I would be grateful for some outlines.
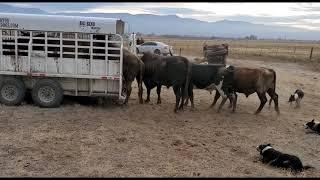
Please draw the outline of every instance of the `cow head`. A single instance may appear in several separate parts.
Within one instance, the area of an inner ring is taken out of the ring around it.
[[[122,95],[126,95],[127,93],[127,83],[123,75],[122,82]]]
[[[235,70],[235,67],[230,65],[226,65],[225,67],[221,67],[218,72],[218,75],[219,79],[224,78],[222,79],[229,78],[233,78],[233,74]]]
[[[230,95],[232,95],[234,91],[233,86],[233,77],[234,67],[232,66],[228,66],[230,67],[220,67],[218,70],[218,71],[215,83],[216,85],[216,89],[223,98],[225,98]]]

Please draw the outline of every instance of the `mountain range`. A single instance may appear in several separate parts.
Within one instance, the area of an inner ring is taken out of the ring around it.
[[[209,37],[213,36],[220,37],[238,38],[253,35],[257,36],[258,38],[269,39],[275,39],[280,38],[302,40],[320,40],[320,31],[314,31],[297,28],[277,26],[250,23],[250,22],[225,20],[213,22],[209,22],[186,18],[181,18],[175,15],[163,15],[165,16],[146,14],[139,14],[135,15],[127,13],[105,13],[57,13],[57,15],[102,17],[111,18],[116,18],[121,19],[129,24],[129,30],[132,32],[139,32],[143,34],[172,35],[179,35],[198,36]],[[0,4],[0,12],[7,13],[45,14],[52,14],[37,8],[25,8],[13,6],[6,4]]]

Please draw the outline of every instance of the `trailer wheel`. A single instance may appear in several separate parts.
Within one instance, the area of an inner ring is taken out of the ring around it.
[[[42,79],[37,81],[32,90],[32,98],[35,104],[36,104],[41,107],[42,107],[50,108],[59,107],[63,99],[63,91],[59,83],[53,80],[49,79]]]
[[[17,78],[13,77],[6,77],[2,79],[0,85],[0,102],[6,105],[11,106],[17,105],[21,104],[24,99],[26,89],[24,84],[23,81]]]

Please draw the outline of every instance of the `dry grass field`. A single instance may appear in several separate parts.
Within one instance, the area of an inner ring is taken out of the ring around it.
[[[266,57],[269,59],[275,58],[283,60],[302,61],[320,62],[320,43],[302,42],[291,42],[259,40],[206,40],[207,45],[216,44],[229,43],[229,58],[245,58],[252,57],[257,58]],[[153,37],[145,37],[145,41],[160,41],[172,46],[175,54],[180,54],[180,48],[181,50],[181,55],[186,56],[202,56],[202,46],[205,41],[203,40],[196,40],[171,38]],[[312,57],[310,61],[310,56],[311,48],[313,48]]]
[[[156,104],[156,93],[154,88],[151,92],[151,102],[147,104],[138,104],[137,87],[135,82],[128,107],[122,107],[109,103],[102,105],[89,102],[87,98],[80,101],[70,97],[66,97],[61,107],[52,109],[38,108],[29,102],[17,107],[11,107],[0,105],[0,176],[60,176],[121,177],[141,177],[145,176],[172,177],[180,176],[217,177],[319,177],[320,136],[304,129],[303,124],[314,118],[320,121],[319,101],[320,103],[320,71],[300,63],[285,61],[280,58],[266,56],[262,59],[249,54],[241,56],[236,54],[247,47],[239,42],[230,42],[231,53],[226,62],[236,66],[264,67],[273,68],[277,74],[277,83],[276,90],[279,95],[280,116],[277,116],[273,108],[266,105],[260,115],[253,115],[258,106],[259,101],[255,93],[247,98],[243,95],[239,95],[236,113],[231,113],[226,104],[221,113],[217,113],[217,107],[208,110],[214,96],[203,90],[195,90],[195,111],[188,107],[182,112],[175,114],[173,110],[175,100],[172,88],[162,87],[162,104]],[[258,144],[270,142],[279,150],[299,156],[304,164],[311,165],[316,168],[297,174],[293,174],[288,171],[267,166],[259,162],[259,154],[255,149]],[[201,41],[175,41],[168,39],[162,41],[175,46],[175,53],[179,47],[189,47],[181,52],[190,59],[201,56]],[[257,52],[258,47],[264,48],[281,47],[283,51],[296,46],[296,51],[303,49],[308,49],[313,46],[319,48],[317,44],[274,44],[266,42],[248,42],[251,48],[247,48],[247,53]],[[295,109],[287,103],[288,97],[297,88],[301,88],[305,93],[301,109]],[[238,51],[232,46],[238,43]],[[218,44],[223,42],[212,41]],[[296,59],[303,62],[305,59]]]

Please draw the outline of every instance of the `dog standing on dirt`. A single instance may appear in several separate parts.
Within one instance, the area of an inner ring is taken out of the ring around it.
[[[288,103],[289,102],[291,105],[294,100],[296,103],[296,107],[294,108],[300,108],[300,103],[302,99],[304,96],[304,92],[302,90],[298,89],[294,92],[293,96],[292,94],[290,95]]]
[[[320,134],[320,122],[318,122],[313,119],[312,121],[308,122],[304,125],[306,129],[310,129],[314,131],[319,134]]]
[[[258,146],[257,147],[257,151],[259,151],[263,158],[262,161],[263,163],[267,163],[269,165],[277,167],[288,168],[292,169],[295,172],[300,172],[305,169],[314,168],[310,166],[303,166],[301,161],[297,156],[286,154],[283,153],[274,149],[271,145],[272,144],[263,144]]]

